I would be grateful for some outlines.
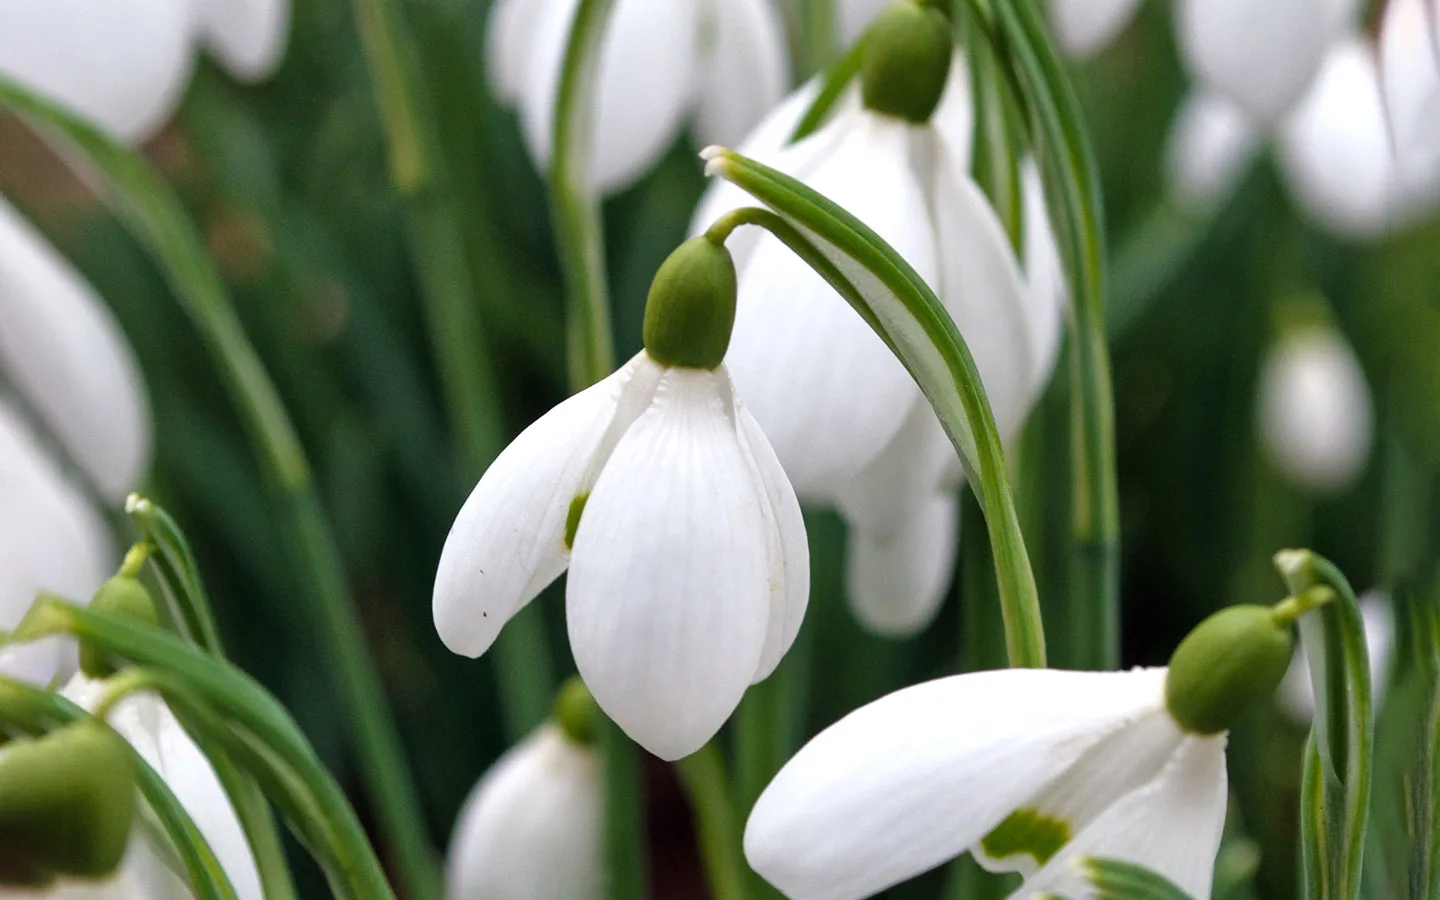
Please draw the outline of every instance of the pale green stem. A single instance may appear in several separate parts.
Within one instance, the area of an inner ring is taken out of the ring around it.
[[[635,746],[617,725],[603,715],[598,717],[600,730],[599,746],[605,770],[604,782],[606,887],[605,900],[643,900],[648,894],[648,885],[645,824],[638,754]]]
[[[676,765],[690,801],[700,844],[701,855],[712,900],[745,900],[749,868],[745,862],[741,848],[741,825],[736,815],[727,781],[722,755],[713,740],[693,754],[679,761]]]

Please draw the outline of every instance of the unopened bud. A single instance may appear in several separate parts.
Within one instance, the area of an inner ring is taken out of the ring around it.
[[[863,102],[867,109],[917,124],[928,122],[940,102],[946,86],[953,53],[953,39],[949,20],[938,10],[911,0],[899,0],[882,12],[869,27],[864,38],[860,74]]]
[[[153,600],[144,585],[134,577],[118,575],[105,582],[94,596],[90,604],[92,610],[125,616],[152,627],[159,624]],[[109,653],[104,647],[82,638],[79,643],[80,666],[86,676],[96,679],[106,678],[116,672]]]
[[[713,370],[721,364],[728,348],[734,323],[738,288],[734,260],[724,245],[702,236],[683,242],[660,267],[650,287],[643,325],[644,346],[652,359],[665,366]]]
[[[1294,639],[1288,620],[1268,607],[1252,605],[1229,606],[1207,618],[1184,639],[1171,657],[1166,685],[1166,702],[1173,719],[1187,731],[1207,735],[1229,731],[1251,705],[1273,694],[1284,676],[1293,653]]]

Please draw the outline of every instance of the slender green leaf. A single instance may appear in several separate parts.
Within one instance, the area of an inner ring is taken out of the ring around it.
[[[1191,900],[1190,895],[1164,877],[1139,865],[1112,859],[1090,858],[1083,862],[1091,882],[1097,890],[1097,900]]]
[[[224,651],[208,597],[203,585],[193,553],[186,538],[175,521],[166,511],[145,498],[132,494],[126,501],[126,513],[154,547],[155,552],[150,561],[156,568],[177,622],[183,624],[185,636],[193,643],[212,654],[223,657]]]
[[[606,900],[641,900],[648,896],[646,866],[647,857],[639,754],[633,742],[608,717],[600,716],[601,727],[599,744],[605,768],[604,786],[606,891]]]

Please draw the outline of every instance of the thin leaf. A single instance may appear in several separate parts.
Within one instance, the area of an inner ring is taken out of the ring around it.
[[[1114,859],[1091,858],[1082,861],[1091,882],[1097,890],[1097,900],[1192,900],[1188,894],[1164,877],[1139,865]]]

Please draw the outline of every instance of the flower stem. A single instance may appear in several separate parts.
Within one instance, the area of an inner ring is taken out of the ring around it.
[[[716,744],[712,741],[693,754],[675,764],[692,806],[707,880],[713,900],[745,900],[748,870],[741,848],[741,827],[732,804],[732,795],[728,787],[723,758]]]
[[[643,807],[641,799],[640,763],[635,746],[619,727],[606,717],[600,716],[601,728],[599,745],[604,763],[605,855],[607,878],[606,900],[642,900],[647,896],[646,847]]]

